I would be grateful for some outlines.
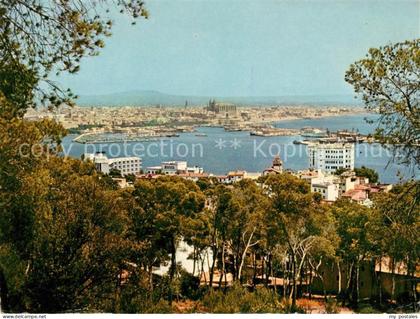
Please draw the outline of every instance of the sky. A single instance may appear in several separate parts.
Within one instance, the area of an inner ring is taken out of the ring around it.
[[[291,0],[144,0],[151,17],[147,20],[139,20],[135,26],[131,25],[131,17],[112,12],[114,23],[113,36],[106,39],[106,45],[99,56],[85,58],[77,75],[62,75],[58,80],[62,86],[71,88],[78,95],[95,95],[138,90],[154,90],[170,94],[208,96],[276,96],[299,95],[331,95],[352,94],[352,89],[344,80],[344,74],[350,64],[364,57],[369,48],[420,37],[420,1],[404,0],[365,0],[361,1],[339,0]]]

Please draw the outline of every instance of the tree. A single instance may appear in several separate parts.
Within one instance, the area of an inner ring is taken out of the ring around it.
[[[343,174],[343,173],[348,171],[350,169],[342,168],[338,168],[337,170],[336,168],[335,175],[339,175]]]
[[[111,168],[109,172],[109,176],[114,177],[120,178],[122,177],[121,172],[119,169],[115,168]]]
[[[269,232],[272,238],[277,241],[274,246],[280,247],[287,252],[287,257],[284,262],[285,266],[290,269],[292,285],[289,296],[292,300],[292,306],[296,308],[297,290],[297,284],[302,272],[303,267],[310,251],[316,244],[318,240],[318,231],[311,213],[317,205],[309,186],[306,182],[295,177],[290,174],[282,174],[280,175],[270,175],[264,182],[263,187],[272,201],[272,206],[270,218],[271,222],[268,227],[271,228]]]
[[[222,263],[220,280],[219,285],[221,285],[223,278],[226,278],[225,254],[228,247],[229,223],[233,220],[233,215],[237,208],[232,200],[232,190],[224,185],[217,185],[213,191],[213,189],[207,190],[207,195],[209,203],[207,212],[208,212],[207,216],[209,229],[207,243],[212,253],[212,260],[209,271],[209,284],[212,289],[213,285],[214,272],[218,256],[221,248],[221,259]]]
[[[377,235],[381,250],[378,258],[381,263],[383,257],[389,257],[391,260],[391,268],[393,277],[391,298],[395,300],[395,268],[397,263],[403,263],[406,267],[406,274],[410,277],[411,289],[410,297],[414,303],[417,302],[416,284],[415,277],[416,268],[419,263],[420,253],[420,198],[418,197],[420,185],[420,181],[409,181],[407,183],[396,185],[391,192],[378,194],[374,198],[374,204],[379,213],[380,225]]]
[[[355,168],[354,171],[358,177],[364,177],[368,178],[370,183],[377,183],[379,180],[379,176],[377,172],[373,169],[363,166],[360,168]]]
[[[345,302],[346,298],[351,297],[352,304],[356,305],[360,299],[359,283],[360,265],[367,258],[376,256],[379,247],[376,238],[378,217],[374,210],[356,203],[345,200],[338,200],[332,208],[332,213],[337,222],[337,232],[340,243],[337,250],[337,257],[345,263],[347,267],[347,276],[348,280],[345,289],[345,299],[342,301]]]
[[[320,279],[323,286],[324,298],[327,303],[327,298],[325,286],[324,274],[321,270],[326,263],[331,262],[336,262],[339,268],[338,260],[336,252],[340,243],[340,239],[337,233],[336,225],[336,221],[329,207],[323,206],[319,206],[312,210],[310,227],[309,231],[316,236],[316,240],[315,244],[311,246],[308,252],[307,261],[309,265],[309,275],[310,277],[309,284],[312,285],[312,272]],[[341,281],[340,274],[338,279]],[[339,282],[339,288],[341,283]]]
[[[50,73],[63,71],[74,73],[79,70],[81,58],[87,55],[97,55],[99,51],[104,45],[104,38],[111,34],[112,21],[108,18],[104,17],[105,11],[109,12],[107,4],[112,8],[111,1],[99,2],[91,0],[84,1],[78,0],[55,1],[51,0],[1,0],[0,5],[0,70],[0,89],[6,96],[11,97],[15,100],[16,114],[22,115],[26,108],[37,103],[33,97],[37,96],[38,100],[49,106],[57,106],[64,102],[70,103],[73,96],[71,92],[62,90],[57,84],[48,78]],[[142,1],[138,0],[116,0],[122,11],[127,11],[133,18],[142,17],[148,17]],[[25,95],[17,95],[17,90],[26,92]],[[23,98],[31,104],[23,103]]]
[[[75,160],[54,157],[49,160],[42,162],[34,172],[20,176],[21,185],[13,195],[10,214],[2,210],[0,248],[0,264],[9,292],[2,299],[2,306],[9,311],[49,312],[80,311],[102,309],[115,312],[115,286],[131,246],[126,239],[126,233],[128,221],[124,204],[118,192],[101,189],[100,181],[91,164]]]
[[[259,243],[261,230],[264,228],[264,215],[270,207],[270,203],[260,187],[258,187],[254,181],[248,180],[243,180],[234,184],[232,200],[233,211],[233,215],[228,224],[228,237],[231,249],[234,259],[234,278],[241,282],[242,276],[242,272],[245,265],[248,252],[251,248]]]
[[[98,309],[117,311],[117,294],[115,282],[121,281],[121,268],[131,244],[126,241],[126,226],[125,202],[121,201],[120,194],[96,174],[93,165],[57,157],[65,131],[62,126],[52,121],[27,122],[21,118],[27,109],[41,103],[52,108],[64,102],[71,104],[72,93],[63,90],[49,78],[50,73],[64,71],[72,73],[77,72],[82,56],[96,55],[103,44],[103,37],[110,35],[112,22],[98,13],[105,13],[105,2],[71,0],[67,1],[13,0],[0,2],[0,141],[0,262],[1,300],[3,309],[10,311],[50,312],[83,309]],[[141,1],[117,0],[118,4],[134,17],[148,15]]]
[[[405,164],[420,165],[420,109],[419,105],[420,83],[420,38],[412,41],[408,41],[371,49],[366,57],[352,64],[346,73],[345,80],[354,87],[355,92],[361,95],[368,110],[379,114],[375,137],[383,144],[392,146],[395,155],[399,155],[398,160]]]
[[[133,174],[129,174],[125,175],[125,177],[127,181],[127,182],[131,183],[135,183],[136,179],[136,176]]]
[[[157,179],[147,180],[140,180],[136,182],[133,194],[139,209],[137,209],[137,216],[134,216],[134,230],[138,240],[146,240],[152,248],[170,255],[169,280],[170,285],[176,274],[176,258],[177,244],[186,232],[185,229],[189,227],[189,223],[196,218],[196,215],[202,211],[204,207],[204,197],[198,187],[194,182],[186,180],[176,176],[164,176]],[[172,290],[170,286],[169,301],[172,302]],[[153,250],[149,252],[153,255]],[[153,263],[148,266],[153,266]]]

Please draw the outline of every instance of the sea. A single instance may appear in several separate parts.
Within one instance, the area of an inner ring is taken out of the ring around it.
[[[105,152],[108,157],[131,156],[137,156],[142,158],[142,167],[157,166],[163,161],[176,160],[188,161],[188,166],[202,166],[205,172],[221,175],[237,170],[245,170],[249,172],[261,172],[266,168],[270,166],[274,156],[279,155],[282,160],[285,169],[296,170],[308,169],[309,163],[306,146],[294,144],[294,141],[304,139],[300,136],[281,136],[265,137],[251,136],[249,132],[243,131],[226,131],[221,127],[199,127],[194,133],[180,133],[179,137],[163,138],[164,139],[135,142],[126,142],[99,144],[80,144],[72,141],[77,135],[69,135],[64,138],[62,143],[64,156],[80,158],[83,153]],[[378,172],[381,183],[395,183],[413,178],[418,179],[420,175],[419,171],[399,164],[393,159],[392,152],[378,144],[361,143],[356,145],[355,152],[355,167],[365,166],[374,169]],[[359,114],[354,115],[327,117],[315,119],[308,119],[286,120],[275,123],[275,127],[288,128],[296,128],[309,127],[326,129],[333,131],[344,129],[357,131],[363,134],[373,133],[376,125],[368,123],[365,119],[375,119],[373,114]]]

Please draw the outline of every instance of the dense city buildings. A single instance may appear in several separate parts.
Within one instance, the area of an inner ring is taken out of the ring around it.
[[[274,156],[271,166],[260,172],[248,172],[244,170],[229,171],[226,175],[216,175],[211,172],[205,172],[202,166],[188,166],[187,161],[164,161],[159,165],[146,167],[144,171],[141,171],[141,159],[137,157],[131,157],[109,158],[104,153],[84,154],[84,160],[90,159],[94,163],[97,170],[105,174],[109,174],[112,169],[116,169],[124,176],[132,173],[137,178],[158,178],[165,175],[178,176],[188,180],[197,182],[198,180],[211,178],[219,183],[228,185],[236,183],[246,179],[257,180],[261,177],[285,173],[294,175],[299,178],[307,182],[310,187],[311,192],[320,194],[322,201],[327,202],[333,202],[340,198],[347,198],[351,201],[367,206],[371,206],[372,202],[371,197],[375,194],[381,192],[389,192],[393,185],[372,183],[367,177],[357,176],[353,169],[347,168],[343,173],[337,174],[335,170],[327,170],[320,168],[315,169],[311,168],[299,171],[284,170],[283,163],[279,155]],[[122,178],[118,177],[112,177],[122,189],[131,185]]]
[[[185,131],[190,131],[196,126],[224,126],[234,129],[247,129],[251,131],[269,127],[273,123],[285,120],[316,118],[354,114],[364,112],[362,108],[338,106],[319,107],[313,106],[287,106],[283,105],[263,106],[238,106],[231,104],[213,101],[207,106],[167,107],[146,106],[142,107],[129,106],[119,107],[75,107],[62,106],[53,111],[46,109],[29,109],[25,115],[25,119],[34,121],[45,118],[55,119],[72,133],[118,133],[159,135],[159,133],[164,135],[168,132]]]
[[[213,112],[219,114],[221,113],[227,115],[225,116],[229,116],[229,114],[234,114],[237,112],[237,108],[236,105],[229,103],[225,103],[217,102],[213,99],[214,100],[210,100],[208,106],[207,110],[211,112]]]

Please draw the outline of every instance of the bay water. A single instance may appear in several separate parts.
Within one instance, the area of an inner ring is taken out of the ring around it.
[[[309,164],[306,145],[294,145],[293,141],[302,140],[302,136],[279,136],[265,137],[251,136],[249,132],[241,131],[229,132],[220,127],[199,127],[195,133],[181,133],[179,137],[167,138],[152,141],[108,143],[102,144],[80,144],[72,141],[75,135],[70,135],[64,138],[63,142],[64,154],[73,157],[79,158],[84,153],[90,153],[98,151],[105,151],[108,157],[131,156],[138,156],[142,158],[142,168],[159,165],[162,161],[177,160],[187,161],[189,166],[202,166],[205,172],[222,175],[235,170],[245,170],[249,172],[261,172],[271,165],[272,160],[275,155],[280,155],[285,169],[300,170],[308,168]],[[378,144],[356,144],[355,155],[355,167],[365,166],[375,169],[379,174],[381,183],[397,183],[400,179],[419,178],[419,171],[394,163],[391,152]],[[343,129],[356,130],[363,134],[373,133],[375,126],[366,122],[365,118],[373,119],[373,115],[362,114],[344,116],[328,117],[316,119],[287,120],[276,123],[275,127],[294,128],[310,127],[327,129],[334,131]]]

